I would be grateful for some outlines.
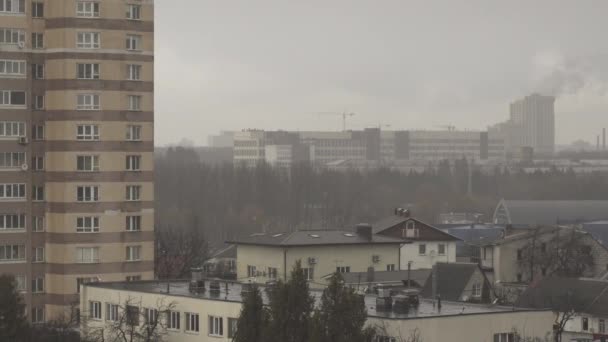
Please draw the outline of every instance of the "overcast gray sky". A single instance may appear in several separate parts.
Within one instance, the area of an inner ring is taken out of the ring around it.
[[[401,1],[383,0],[275,0],[156,0],[156,137],[158,146],[188,138],[198,144],[206,143],[207,135],[223,130],[239,130],[245,128],[319,130],[341,129],[341,118],[313,114],[349,110],[358,114],[349,121],[348,128],[359,129],[365,126],[390,125],[392,129],[437,129],[437,125],[453,124],[460,129],[481,129],[508,118],[508,103],[533,91],[556,94],[557,143],[568,143],[580,137],[594,143],[600,128],[608,126],[608,19],[608,0],[445,0]]]

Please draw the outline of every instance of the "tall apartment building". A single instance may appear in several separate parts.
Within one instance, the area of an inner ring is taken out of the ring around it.
[[[510,104],[510,126],[513,131],[510,135],[512,140],[509,145],[514,148],[528,147],[532,147],[535,153],[547,155],[553,154],[555,150],[555,119],[554,106],[555,98],[552,96],[545,96],[537,94],[532,94]]]
[[[0,0],[0,273],[14,273],[27,305],[31,322],[42,322],[64,313],[78,300],[79,284],[84,282],[147,279],[153,279],[154,213],[153,170],[153,29],[153,0]]]

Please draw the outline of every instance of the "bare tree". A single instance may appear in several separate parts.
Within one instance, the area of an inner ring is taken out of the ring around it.
[[[156,232],[157,248],[155,262],[156,273],[159,278],[164,279],[168,278],[175,279],[179,279],[189,277],[190,271],[193,267],[201,267],[208,257],[208,244],[202,230],[195,223],[187,228],[162,227]]]
[[[158,299],[154,307],[145,308],[135,299],[130,297],[120,303],[106,308],[106,316],[105,325],[99,326],[90,318],[90,314],[83,318],[82,325],[82,341],[91,342],[163,342],[168,333],[168,313],[174,309],[176,304],[173,302],[167,303],[165,298]]]
[[[374,327],[375,333],[375,337],[374,341],[381,342],[424,342],[419,329],[415,328],[412,330],[407,331],[403,331],[400,326],[396,326],[396,335],[388,332],[389,330],[387,325],[385,321],[380,321],[382,322]]]

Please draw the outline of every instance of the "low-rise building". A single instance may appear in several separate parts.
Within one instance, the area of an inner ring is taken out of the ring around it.
[[[478,264],[472,263],[437,263],[434,266],[425,283],[425,285],[420,294],[426,298],[434,298],[438,297],[443,300],[452,301],[483,303],[491,303],[495,298],[492,285],[486,277]]]
[[[554,311],[556,324],[564,321],[562,341],[608,341],[608,330],[606,325],[608,321],[608,281],[594,279],[560,278],[547,278],[535,284],[531,284],[527,290],[521,295],[516,305],[523,307],[535,309],[550,309]]]
[[[242,291],[248,287],[238,283],[204,281],[203,287],[192,288],[189,281],[176,281],[169,283],[161,281],[82,284],[81,294],[82,334],[94,334],[104,330],[106,338],[111,334],[117,320],[126,316],[126,321],[137,327],[145,327],[148,322],[161,321],[157,328],[167,342],[231,342],[237,327],[237,322],[242,306]],[[440,304],[432,300],[420,299],[419,304],[399,309],[395,306],[387,311],[378,310],[376,305],[377,295],[364,296],[364,302],[368,313],[367,325],[376,329],[379,335],[375,341],[384,342],[402,341],[416,331],[422,341],[448,341],[455,342],[488,341],[514,341],[514,333],[532,337],[544,337],[552,331],[553,315],[550,310],[523,309],[502,306],[444,301]],[[322,292],[312,289],[311,293],[318,302]],[[262,286],[261,291],[264,302],[268,303],[266,291]]]
[[[279,233],[256,233],[226,242],[237,246],[237,279],[260,283],[287,279],[288,275],[299,260],[312,287],[321,287],[326,285],[328,275],[335,273],[366,272],[372,268],[376,270],[398,270],[400,266],[400,257],[401,245],[407,243],[407,240],[372,234],[372,228],[368,225],[358,225],[356,231],[322,230],[313,230]]]
[[[401,269],[408,269],[408,264],[411,269],[425,269],[432,268],[434,264],[440,262],[449,263],[456,262],[456,246],[460,239],[441,230],[410,216],[409,210],[396,209],[393,215],[373,224],[373,230],[375,235],[411,240],[412,243],[402,246],[401,250],[400,261]]]

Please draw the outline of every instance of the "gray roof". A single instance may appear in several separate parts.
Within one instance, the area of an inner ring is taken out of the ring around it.
[[[137,293],[149,293],[158,294],[164,297],[182,297],[206,300],[238,303],[242,302],[241,292],[243,284],[235,282],[220,281],[220,292],[214,293],[208,290],[200,293],[193,293],[189,291],[189,280],[175,280],[170,283],[170,294],[167,294],[167,281],[153,281],[119,282],[95,283],[84,284],[83,286],[97,288],[104,288],[117,290],[130,291]],[[442,306],[439,310],[432,300],[421,299],[419,306],[410,308],[409,312],[404,314],[389,312],[376,311],[376,295],[365,295],[364,300],[367,310],[368,317],[375,317],[404,320],[433,317],[447,317],[452,316],[497,314],[513,312],[547,311],[545,310],[534,310],[483,304],[458,303],[446,301],[442,302]],[[309,290],[318,303],[322,294],[321,290]],[[268,304],[268,299],[264,285],[259,285],[264,302]],[[209,281],[205,284],[208,288]]]
[[[395,215],[391,215],[374,223],[372,226],[373,232],[375,234],[377,234],[385,230],[393,227],[404,222],[408,221],[411,217],[407,217]]]
[[[213,254],[211,258],[214,259],[235,259],[237,256],[236,246],[234,245],[230,245],[218,251],[214,254]]]
[[[465,291],[466,287],[474,273],[479,267],[477,264],[469,263],[438,263],[435,265],[436,269],[436,293],[441,296],[442,300],[456,301],[460,301],[463,293]],[[432,285],[432,272],[428,278],[421,292],[421,296],[428,298],[433,298]]]
[[[506,214],[506,219],[508,224],[521,225],[539,225],[562,224],[583,223],[600,220],[608,219],[608,201],[581,200],[579,201],[566,200],[562,201],[542,200],[537,201],[531,200],[502,200],[497,207],[494,216],[494,222],[498,219],[501,213]]]
[[[608,222],[603,221],[601,222],[595,222],[583,225],[583,229],[590,233],[595,239],[607,248],[608,248]]]
[[[371,240],[363,236],[351,231],[331,230],[307,230],[303,231],[280,233],[256,233],[226,242],[232,244],[257,245],[287,247],[324,245],[351,245],[374,244],[390,244],[399,245],[408,242],[400,239],[378,235],[371,235]]]
[[[597,316],[608,316],[608,281],[593,279],[562,278],[552,277],[541,280],[536,284],[531,284],[525,292],[521,295],[516,304],[516,306],[537,309],[552,309],[561,311],[572,309],[576,311]]]
[[[342,275],[346,284],[353,284],[351,285],[372,283],[375,284],[392,284],[396,283],[403,284],[408,280],[408,270],[402,270],[400,271],[374,271],[374,281],[368,282],[368,272],[355,272],[345,273]],[[418,284],[423,285],[431,272],[431,269],[419,269],[410,271],[410,280]]]

